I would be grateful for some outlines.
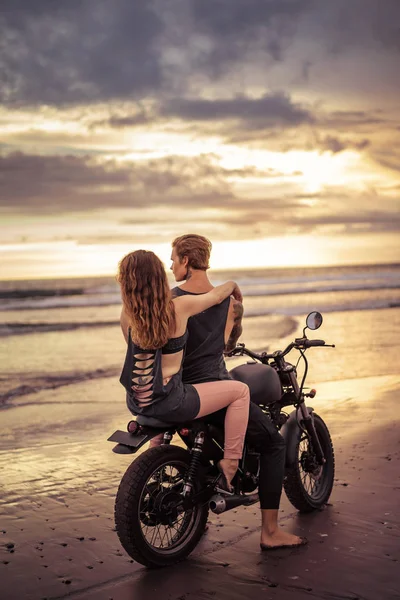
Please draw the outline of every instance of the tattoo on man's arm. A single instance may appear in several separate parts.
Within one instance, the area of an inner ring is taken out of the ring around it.
[[[225,353],[232,351],[235,347],[238,340],[242,333],[242,328],[243,306],[241,302],[235,302],[233,306],[234,322],[229,338],[225,346]]]

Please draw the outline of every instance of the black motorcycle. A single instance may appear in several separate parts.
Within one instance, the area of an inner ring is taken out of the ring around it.
[[[223,455],[223,434],[222,430],[200,419],[183,425],[171,425],[150,417],[138,416],[135,421],[130,421],[127,432],[117,430],[108,440],[118,443],[112,450],[118,453],[135,453],[160,432],[164,432],[163,445],[143,451],[129,466],[120,483],[115,504],[115,521],[117,534],[124,549],[134,560],[148,567],[159,567],[171,565],[187,557],[197,545],[205,529],[209,510],[218,514],[242,505],[250,505],[258,502],[259,455],[246,444],[237,474],[233,480],[234,492],[230,494],[217,486],[221,476],[216,465]],[[252,402],[256,402],[270,417],[286,441],[286,458],[284,488],[288,498],[295,508],[302,512],[308,512],[319,508],[328,502],[334,482],[334,452],[330,434],[324,422],[305,402],[306,397],[313,398],[316,392],[312,389],[305,394],[304,385],[308,368],[305,352],[309,347],[326,346],[325,341],[306,338],[306,329],[316,330],[322,325],[322,315],[316,311],[308,315],[302,337],[294,340],[285,350],[258,354],[239,344],[229,355],[247,355],[253,360],[230,370],[232,377],[249,385]],[[285,356],[293,349],[297,349],[306,364],[300,386],[295,366],[285,361]],[[170,444],[174,434],[179,435],[185,447]],[[289,414],[283,409],[293,405],[295,409]]]

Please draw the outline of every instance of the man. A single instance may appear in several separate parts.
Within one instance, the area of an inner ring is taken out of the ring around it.
[[[223,354],[233,350],[242,332],[243,307],[241,303],[232,299],[227,299],[219,305],[214,306],[190,318],[188,322],[189,335],[183,365],[183,381],[190,384],[229,378]],[[297,536],[287,533],[278,526],[278,513],[284,475],[285,449],[284,440],[271,421],[256,404],[250,402],[250,412],[246,439],[255,450],[260,453],[260,467],[259,490],[262,517],[261,548],[267,550],[279,547],[291,547],[304,544],[305,540]],[[207,273],[212,245],[208,239],[200,235],[188,234],[176,238],[172,243],[171,266],[176,282],[183,281],[182,285],[173,289],[175,295],[206,293],[214,287],[208,277]],[[224,424],[225,411],[223,410],[208,416],[205,420],[220,425]]]
[[[184,371],[185,383],[191,381],[198,383],[230,378],[223,357],[223,352],[227,353],[234,348],[242,332],[243,304],[233,298],[227,298],[221,304],[214,306],[212,311],[207,310],[191,318],[189,330],[189,337],[186,347],[184,365]],[[194,235],[187,235],[174,239],[171,256],[172,264],[171,268],[177,281],[186,281],[183,285],[173,289],[173,295],[199,294],[208,292],[214,287],[209,280],[207,274],[211,249],[211,242],[202,236]]]

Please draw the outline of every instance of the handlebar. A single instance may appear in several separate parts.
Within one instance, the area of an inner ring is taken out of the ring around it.
[[[276,351],[270,354],[264,352],[260,354],[254,352],[246,348],[244,344],[238,344],[232,351],[227,354],[227,356],[232,356],[239,355],[243,356],[245,354],[254,359],[258,360],[262,362],[266,362],[267,360],[275,358],[277,356],[283,356],[289,352],[296,344],[292,342],[284,351]]]
[[[306,338],[299,338],[290,343],[284,351],[276,351],[270,354],[265,352],[258,354],[246,348],[244,344],[238,344],[231,352],[227,353],[227,356],[243,355],[245,354],[254,359],[262,362],[266,362],[271,359],[275,359],[277,357],[283,357],[287,354],[294,348],[302,350],[312,347],[322,346],[329,347],[335,347],[335,345],[327,345],[324,340],[314,339],[316,340],[309,340]]]
[[[313,339],[315,340],[307,340],[303,343],[306,348],[315,346],[324,346],[326,341],[318,339]]]

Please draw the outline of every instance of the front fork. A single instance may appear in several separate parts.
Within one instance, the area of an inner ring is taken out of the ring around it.
[[[290,379],[293,388],[298,399],[298,409],[301,413],[301,420],[303,421],[305,430],[311,442],[318,464],[324,465],[326,461],[323,450],[320,443],[315,427],[312,413],[309,413],[302,394],[300,396],[300,388],[295,373],[292,371],[287,373]]]

